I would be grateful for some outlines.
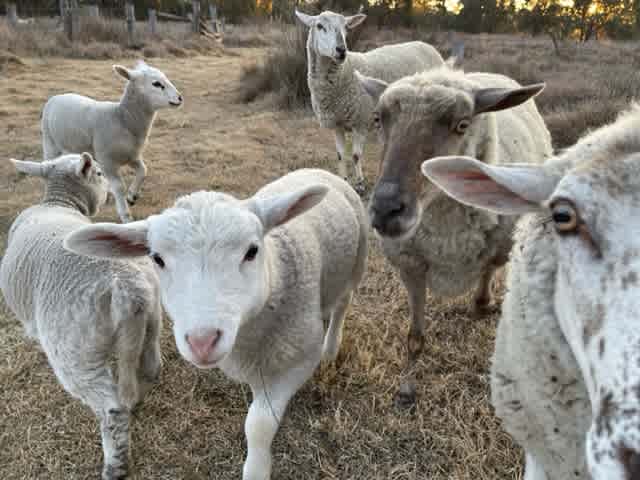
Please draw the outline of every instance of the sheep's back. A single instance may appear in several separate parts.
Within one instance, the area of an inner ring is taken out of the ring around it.
[[[12,226],[10,239],[0,267],[0,285],[8,305],[31,334],[40,336],[44,332],[65,332],[70,336],[99,334],[103,332],[106,336],[117,327],[110,314],[112,288],[117,281],[121,291],[128,291],[127,298],[114,299],[126,310],[128,306],[137,310],[146,309],[155,304],[156,289],[155,274],[148,259],[123,261],[119,260],[98,259],[77,255],[64,249],[62,244],[66,234],[90,222],[79,213],[66,208],[39,205],[30,208],[21,213]],[[91,329],[94,324],[100,327],[98,332]]]
[[[349,60],[357,71],[365,75],[380,79],[388,82],[392,82],[400,78],[439,66],[444,64],[444,60],[434,47],[423,42],[414,41],[405,43],[383,46],[364,53],[349,52]]]

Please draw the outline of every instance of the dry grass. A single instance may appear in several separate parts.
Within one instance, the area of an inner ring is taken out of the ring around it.
[[[521,453],[501,429],[489,403],[488,368],[494,339],[496,316],[476,321],[467,315],[464,301],[427,301],[427,346],[419,367],[419,404],[414,412],[395,411],[391,401],[401,379],[407,324],[407,299],[396,274],[385,262],[374,240],[366,276],[348,316],[340,364],[321,370],[294,398],[274,445],[274,480],[488,480],[521,478]],[[139,218],[167,207],[180,195],[199,189],[219,189],[244,196],[292,169],[304,166],[335,167],[332,134],[319,129],[305,110],[273,111],[271,97],[248,104],[237,102],[237,89],[244,70],[265,57],[265,49],[240,49],[238,56],[173,58],[154,60],[186,95],[184,109],[159,114],[145,156],[150,167],[141,202],[132,211]],[[178,357],[168,321],[162,339],[165,364],[161,381],[135,415],[132,434],[134,479],[239,479],[245,450],[243,423],[251,393],[214,371],[199,371]],[[96,478],[102,462],[98,428],[90,412],[60,388],[38,347],[23,337],[21,328],[0,299],[0,463],[3,480],[46,478],[51,480]],[[467,39],[467,68],[507,71],[522,81],[547,80],[548,88],[538,100],[560,144],[567,144],[582,130],[604,120],[636,90],[635,57],[629,46],[619,44],[588,46],[568,52],[569,60],[556,59],[546,42],[510,37],[481,36]],[[17,212],[39,200],[41,183],[14,174],[6,157],[40,158],[39,109],[51,94],[74,91],[100,98],[117,98],[123,85],[110,74],[110,61],[26,59],[5,61],[12,66],[0,80],[0,130],[6,141],[0,143],[0,245],[4,245],[8,229]],[[374,179],[379,148],[371,143],[364,162],[366,177]],[[112,205],[99,218],[117,219]],[[431,39],[446,50],[445,38]]]
[[[22,57],[61,57],[85,59],[104,59],[129,58],[142,56],[149,57],[191,56],[202,54],[220,55],[223,51],[222,47],[214,41],[193,35],[188,24],[180,23],[160,23],[157,35],[151,35],[146,24],[142,22],[137,23],[134,41],[130,44],[124,21],[116,19],[81,17],[78,30],[72,42],[65,36],[60,25],[53,19],[43,18],[37,19],[34,24],[12,28],[5,20],[0,20],[0,54],[4,51]]]

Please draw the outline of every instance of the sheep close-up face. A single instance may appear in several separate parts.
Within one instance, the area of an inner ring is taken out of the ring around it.
[[[163,72],[140,61],[133,70],[120,65],[114,65],[114,71],[127,80],[133,85],[139,95],[144,97],[153,111],[164,108],[177,108],[181,106],[183,102],[183,97],[177,89],[166,76]]]
[[[440,72],[414,75],[389,85],[380,80],[358,75],[361,85],[377,105],[374,115],[374,121],[380,142],[383,146],[378,177],[370,203],[370,212],[372,224],[378,233],[384,236],[400,238],[411,235],[423,210],[438,194],[438,190],[428,183],[420,173],[420,165],[424,160],[438,156],[459,154],[470,149],[470,144],[487,135],[490,125],[482,119],[481,114],[510,108],[522,103],[541,91],[544,85],[534,85],[517,89],[495,88],[476,89],[471,82],[455,77],[451,83],[440,78]]]
[[[320,201],[326,192],[324,187],[318,186],[266,199],[251,199],[240,201],[231,196],[216,192],[198,192],[179,199],[173,207],[160,214],[127,225],[107,224],[96,224],[77,231],[67,240],[67,245],[76,252],[102,257],[135,256],[150,255],[155,264],[160,282],[163,305],[172,320],[176,343],[181,355],[196,366],[202,368],[214,368],[233,350],[238,332],[246,322],[262,310],[269,295],[269,258],[265,244],[265,235],[272,229],[288,221]]]
[[[337,63],[342,63],[346,58],[348,48],[346,40],[348,29],[352,29],[359,25],[366,19],[366,15],[362,14],[346,17],[342,15],[328,11],[326,11],[316,16],[310,16],[297,11],[296,14],[302,23],[309,27],[309,45],[318,55],[332,59]]]
[[[580,374],[588,391],[593,413],[586,439],[587,462],[593,479],[631,479],[640,476],[640,423],[637,413],[640,409],[640,335],[637,322],[640,317],[640,241],[637,234],[640,230],[640,220],[636,214],[640,205],[640,154],[616,151],[594,156],[562,175],[546,166],[514,165],[496,168],[465,157],[451,157],[426,161],[423,166],[424,173],[450,195],[466,204],[483,208],[502,214],[538,213],[542,217],[543,236],[551,240],[551,254],[556,265],[552,309],[580,368]],[[583,160],[576,155],[575,162]]]

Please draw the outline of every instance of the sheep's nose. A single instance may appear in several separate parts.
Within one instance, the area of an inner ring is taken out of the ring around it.
[[[210,358],[221,336],[222,332],[217,329],[201,330],[196,334],[187,334],[185,337],[187,343],[188,343],[195,358],[199,363],[206,364],[210,363]]]
[[[634,450],[630,449],[626,447],[622,447],[619,452],[619,457],[624,469],[626,473],[626,477],[630,480],[640,480],[640,453]]]
[[[344,59],[346,56],[346,47],[342,46],[339,46],[335,48],[339,58]]]
[[[379,232],[384,233],[388,224],[401,215],[407,210],[407,205],[400,194],[398,185],[392,184],[387,184],[375,190],[370,209],[372,225]]]
[[[183,102],[183,98],[182,95],[180,95],[178,96],[178,100],[181,104]]]

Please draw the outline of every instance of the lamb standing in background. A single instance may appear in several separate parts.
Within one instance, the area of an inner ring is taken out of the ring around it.
[[[142,183],[146,174],[146,167],[141,156],[157,110],[170,107],[179,107],[184,100],[175,87],[160,70],[139,61],[135,69],[129,69],[115,64],[113,70],[128,81],[120,103],[99,101],[76,94],[53,95],[44,106],[42,121],[43,148],[45,161],[66,153],[92,152],[102,168],[114,195],[118,214],[123,222],[133,221],[127,203],[133,206],[138,199]],[[135,170],[135,178],[125,198],[125,186],[118,170],[126,164]]]
[[[7,247],[0,268],[0,287],[8,306],[24,326],[26,333],[39,341],[59,381],[66,390],[89,406],[99,419],[104,453],[103,480],[124,479],[128,469],[129,431],[130,411],[157,378],[161,367],[159,337],[161,325],[161,309],[158,281],[149,260],[95,260],[73,254],[63,248],[63,239],[68,232],[90,223],[87,217],[95,215],[107,196],[108,186],[98,165],[87,152],[81,155],[72,154],[41,163],[13,161],[19,171],[44,178],[47,188],[42,202],[23,211],[10,228]],[[117,356],[118,384],[114,380],[108,364],[113,353]]]
[[[267,480],[271,473],[271,445],[290,399],[311,376],[322,358],[331,362],[336,358],[341,342],[343,321],[353,294],[360,282],[366,266],[368,227],[365,210],[356,192],[344,181],[324,170],[303,169],[293,172],[266,186],[249,199],[241,201],[223,193],[199,192],[180,198],[173,207],[147,220],[126,225],[98,224],[80,229],[67,238],[66,245],[75,251],[96,256],[145,255],[150,251],[157,265],[164,306],[174,322],[175,341],[182,356],[200,368],[218,367],[234,380],[250,384],[254,396],[245,423],[248,450],[242,480]],[[325,335],[322,323],[329,325]]]
[[[296,15],[309,29],[307,48],[308,82],[314,111],[321,126],[334,131],[338,160],[339,175],[346,179],[345,151],[346,145],[345,132],[352,131],[352,156],[356,179],[355,188],[360,193],[364,193],[365,185],[360,161],[368,135],[373,126],[373,112],[375,105],[371,98],[363,91],[355,75],[356,70],[366,75],[389,81],[442,65],[445,61],[432,45],[417,41],[385,46],[363,53],[347,51],[346,30],[355,28],[365,20],[366,15],[360,14],[348,17],[328,11],[316,16],[309,16],[295,10]]]
[[[412,405],[416,398],[411,372],[424,346],[426,288],[438,296],[455,296],[463,294],[479,284],[474,297],[474,309],[483,310],[491,303],[491,283],[494,271],[506,263],[512,244],[513,217],[504,217],[467,207],[449,198],[420,174],[420,162],[438,155],[457,154],[475,156],[487,164],[499,164],[514,160],[526,163],[541,163],[552,155],[550,135],[533,101],[527,101],[543,89],[544,85],[521,86],[505,76],[485,73],[466,73],[444,67],[401,79],[390,85],[380,80],[359,76],[363,86],[377,104],[375,115],[380,141],[384,144],[380,172],[370,203],[370,214],[373,226],[380,236],[384,254],[391,264],[398,269],[409,295],[411,319],[408,341],[408,361],[409,379],[401,386],[397,401],[400,406]]]
[[[636,105],[612,124],[596,130],[544,166],[511,165],[507,168],[488,165],[469,158],[434,159],[423,164],[423,173],[460,202],[501,214],[531,213],[520,220],[509,266],[507,290],[498,327],[491,376],[492,402],[506,429],[526,452],[525,480],[637,480],[640,476],[640,349],[640,254],[640,216],[640,107]]]

